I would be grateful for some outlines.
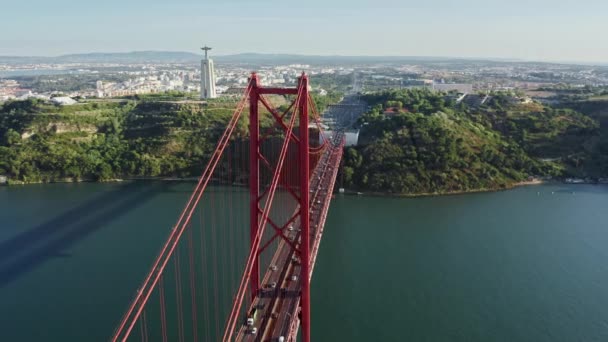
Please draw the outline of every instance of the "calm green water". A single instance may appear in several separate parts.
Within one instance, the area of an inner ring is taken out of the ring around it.
[[[313,279],[313,341],[608,341],[608,187],[578,185],[527,187],[505,192],[413,199],[337,197],[332,204]],[[0,187],[0,341],[106,341],[167,234],[192,187],[189,183],[125,183],[121,184],[65,184]]]

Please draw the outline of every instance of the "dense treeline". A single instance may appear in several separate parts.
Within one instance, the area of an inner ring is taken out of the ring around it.
[[[608,142],[596,117],[581,114],[570,108],[553,108],[535,103],[521,103],[513,94],[497,93],[482,106],[471,108],[462,103],[456,103],[456,96],[418,89],[408,89],[371,93],[363,96],[372,109],[358,121],[361,128],[360,146],[347,148],[345,155],[344,179],[347,187],[368,191],[398,193],[435,193],[505,188],[534,176],[551,176],[606,177],[608,173]],[[38,100],[12,101],[0,105],[0,175],[7,175],[11,181],[37,182],[70,179],[104,180],[134,176],[174,176],[181,177],[198,175],[230,117],[236,101],[211,101],[207,103],[160,101],[153,96],[116,102],[103,101],[84,103],[71,106],[56,106]],[[313,96],[319,111],[340,99],[342,94],[331,92],[326,96]],[[248,120],[244,115],[236,128],[236,135],[246,140]],[[285,109],[287,100],[274,99],[276,105]],[[271,127],[272,121],[268,115],[262,123],[262,127]]]
[[[65,106],[56,106],[34,99],[25,101],[13,101],[0,105],[0,175],[7,175],[11,181],[44,182],[71,179],[105,180],[133,176],[197,176],[204,165],[233,112],[235,103],[218,101],[209,104],[157,102],[148,99],[144,101],[98,102]],[[236,136],[245,138],[247,134],[248,120],[244,114],[236,127]],[[273,123],[269,116],[265,116],[261,123],[262,128],[270,127]]]
[[[456,103],[454,96],[420,89],[407,89],[381,92],[364,95],[364,99],[372,106],[372,110],[360,119],[360,146],[348,148],[345,154],[344,178],[347,186],[369,191],[399,193],[435,193],[504,188],[534,176],[563,176],[574,170],[563,160],[581,151],[583,145],[596,137],[598,126],[594,121],[572,110],[558,110],[535,104],[522,104],[509,94],[494,94],[491,101],[478,108],[469,108],[463,103]]]
[[[343,97],[343,93],[338,91],[328,91],[326,95],[320,95],[317,93],[312,93],[311,95],[314,101],[318,114],[320,115],[326,110],[329,105],[335,104],[341,101]]]
[[[233,113],[237,100],[229,98],[221,98],[201,103],[197,101],[179,102],[192,94],[166,93],[159,95],[150,95],[116,101],[99,101],[67,106],[56,106],[40,100],[12,101],[0,105],[0,175],[7,175],[11,181],[42,182],[72,179],[106,180],[123,177],[140,176],[144,177],[167,176],[185,177],[198,176]],[[318,111],[324,110],[328,105],[339,101],[342,95],[334,91],[325,96],[313,95]],[[248,123],[247,115],[243,115],[236,128],[235,136],[246,140]],[[261,126],[264,130],[274,124],[269,114],[261,118]],[[277,106],[286,107],[287,100],[277,97],[270,100]]]

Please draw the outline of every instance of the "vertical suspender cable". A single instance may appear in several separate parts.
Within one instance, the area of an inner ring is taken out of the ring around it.
[[[228,187],[229,194],[228,203],[228,215],[229,219],[228,240],[229,249],[228,247],[229,255],[229,286],[227,286],[228,292],[232,296],[234,280],[236,271],[235,272],[234,260],[235,256],[234,255],[236,249],[234,244],[233,235],[235,222],[234,218],[235,212],[233,208],[233,199],[234,193],[233,178],[234,174],[233,169],[233,160],[234,154],[229,148],[227,157],[228,165],[228,180],[229,178]]]
[[[167,334],[166,315],[165,299],[164,288],[164,277],[161,277],[161,278],[159,282],[159,295],[160,305],[161,325],[161,329],[162,341],[164,342],[168,342]]]
[[[226,184],[227,174],[227,157],[225,154],[222,163],[224,167],[222,169],[222,177],[221,177],[223,184],[222,189],[221,195],[221,207],[219,211],[221,216],[218,216],[218,220],[219,224],[218,229],[219,238],[220,242],[218,250],[218,256],[220,259],[221,268],[219,270],[219,274],[221,278],[221,290],[220,294],[223,298],[227,298],[228,289],[227,278],[228,274],[227,261],[229,251],[227,247],[226,236],[229,220],[228,216],[230,215],[227,208],[228,188]],[[219,315],[221,318],[224,314],[218,305]],[[224,309],[223,304],[221,309]]]
[[[190,287],[191,303],[191,307],[193,338],[194,341],[198,341],[198,324],[196,296],[196,275],[194,261],[193,236],[193,231],[192,226],[188,232],[187,241],[188,245],[189,267]]]
[[[144,342],[148,342],[149,338],[147,323],[146,310],[144,310],[142,314],[142,319],[141,317],[142,323],[142,325],[144,333]]]
[[[215,196],[216,195],[212,195],[211,200],[211,222],[212,220],[211,229],[211,242],[212,258],[213,278],[214,300],[214,310],[213,314],[215,318],[215,333],[217,337],[221,335],[219,320],[220,313],[219,310],[218,275],[218,261],[217,250],[216,246],[218,242],[216,231],[216,217],[214,208]]]
[[[205,236],[206,230],[203,229],[203,208],[199,208],[199,218],[201,227],[200,236],[200,244],[201,262],[203,289],[203,298],[202,296],[203,304],[204,327],[205,333],[205,341],[211,341],[211,337],[210,330],[211,329],[209,307],[209,288],[208,283],[211,277],[208,277],[207,266],[208,261],[206,257],[207,251],[205,244]]]
[[[143,315],[142,316],[140,319],[140,324],[141,340],[142,342],[146,342],[147,340],[147,331],[146,331],[144,322]]]
[[[175,275],[176,297],[177,316],[178,338],[180,342],[184,342],[183,306],[182,299],[181,273],[180,268],[180,254],[178,249],[174,256]]]
[[[194,190],[159,254],[156,258],[142,285],[123,316],[111,339],[112,342],[122,341],[126,341],[160,279],[183,233],[190,221],[196,207],[199,202],[226,147],[232,135],[244,108],[252,88],[251,82],[246,89],[243,97],[233,114],[210,159]]]

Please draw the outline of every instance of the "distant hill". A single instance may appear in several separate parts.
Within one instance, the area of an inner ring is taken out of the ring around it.
[[[123,53],[96,53],[72,54],[53,57],[7,56],[0,56],[0,63],[16,64],[27,63],[198,63],[203,55],[187,52],[157,51],[137,51]],[[219,63],[269,64],[283,63],[292,64],[346,64],[408,62],[426,63],[425,62],[455,61],[460,60],[455,58],[429,57],[366,56],[339,56],[333,55],[329,56],[286,54],[241,53],[232,55],[213,55],[213,59]]]
[[[73,54],[56,57],[56,59],[65,62],[116,63],[159,62],[164,63],[180,63],[195,62],[201,60],[201,55],[193,53],[187,52],[157,51],[134,51],[136,52],[120,53],[99,53],[77,54]]]
[[[213,59],[218,63],[233,63],[258,65],[273,64],[300,64],[323,65],[342,65],[388,63],[411,63],[420,64],[449,63],[454,65],[463,64],[509,64],[513,63],[528,64],[560,64],[557,63],[534,62],[502,58],[466,58],[422,56],[356,56],[322,55],[280,54],[246,53],[227,55],[216,55],[212,53]],[[126,64],[149,63],[199,63],[202,57],[202,53],[198,53],[174,51],[135,51],[120,53],[94,53],[72,54],[53,57],[17,56],[0,56],[0,63],[11,64],[44,63],[122,63]]]
[[[243,53],[241,54],[227,55],[214,57],[218,62],[245,63],[257,63],[261,64],[270,63],[312,64],[356,64],[377,63],[414,62],[422,63],[439,61],[458,60],[457,58],[431,57],[409,56],[364,56],[318,55],[279,54]]]
[[[194,63],[200,61],[202,55],[189,52],[157,51],[133,51],[135,52],[117,53],[96,53],[74,54],[65,55],[53,57],[21,56],[0,56],[0,63],[16,64],[29,63],[125,63]]]

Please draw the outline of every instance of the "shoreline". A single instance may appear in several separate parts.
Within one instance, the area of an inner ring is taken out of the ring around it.
[[[196,177],[185,177],[181,178],[177,177],[126,177],[122,178],[116,178],[104,180],[84,179],[56,179],[49,181],[20,181],[8,180],[7,182],[0,184],[0,186],[19,186],[39,184],[58,184],[81,183],[114,183],[130,181],[165,181],[169,182],[178,181],[196,181],[200,178]]]
[[[569,184],[564,182],[548,181],[537,179],[527,181],[517,182],[503,188],[482,188],[467,190],[450,191],[429,193],[402,193],[398,194],[378,192],[368,192],[346,191],[343,194],[351,196],[353,195],[358,196],[387,197],[408,198],[428,197],[439,196],[444,196],[459,195],[477,193],[497,192],[502,191],[511,190],[518,187],[547,184],[553,183],[558,184]]]
[[[548,184],[589,185],[600,185],[605,183],[596,182],[578,183],[571,183],[564,181],[533,179],[535,180],[517,182],[502,188],[483,188],[464,190],[427,193],[398,193],[400,194],[381,192],[361,192],[347,189],[342,193],[337,192],[333,195],[339,194],[351,196],[393,197],[394,198],[415,198],[422,197],[445,196],[479,193],[496,192],[510,190],[519,187]],[[200,177],[124,177],[105,180],[81,179],[71,180],[73,179],[63,179],[48,181],[34,181],[30,182],[16,181],[8,181],[0,186],[21,186],[39,184],[56,184],[79,183],[114,183],[136,181],[150,181],[173,182],[196,182]],[[233,184],[241,187],[244,184]]]

